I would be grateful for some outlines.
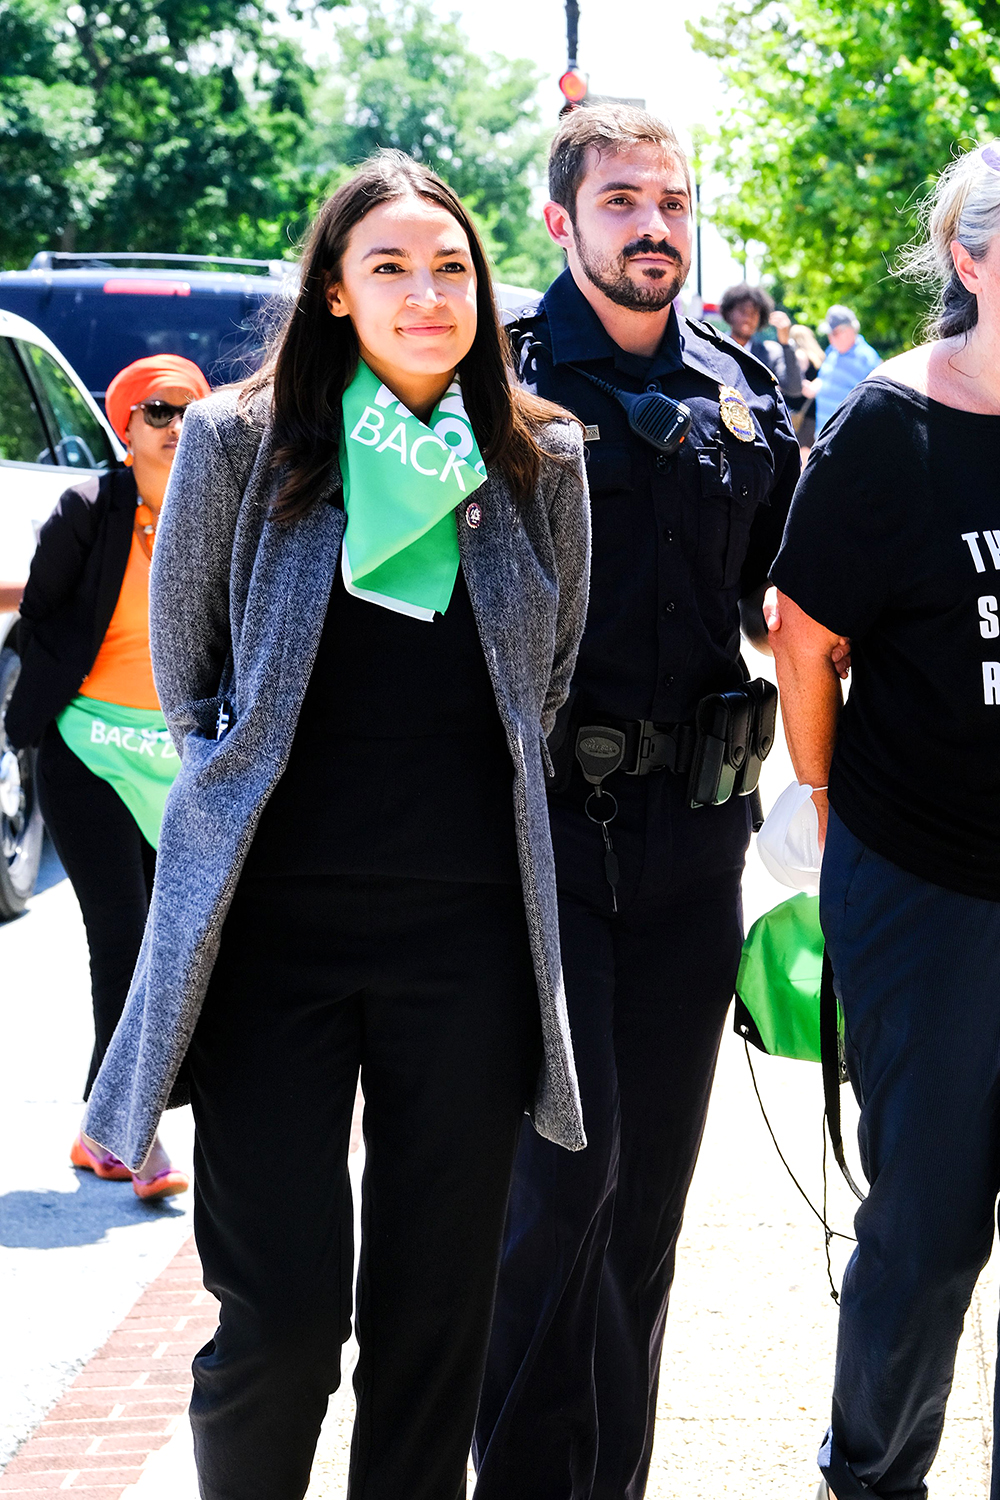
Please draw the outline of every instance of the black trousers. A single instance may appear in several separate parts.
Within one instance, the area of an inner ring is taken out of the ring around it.
[[[47,828],[79,902],[87,935],[90,961],[95,1043],[83,1095],[86,1100],[122,1013],[143,936],[153,882],[156,852],[143,836],[129,809],[109,783],[94,774],[68,746],[53,722],[42,737],[37,764],[37,785],[40,804]]]
[[[821,918],[843,1007],[847,1069],[861,1108],[858,1146],[870,1189],[855,1218],[857,1244],[843,1276],[831,1428],[820,1452],[820,1467],[839,1500],[927,1500],[926,1476],[938,1452],[964,1319],[978,1278],[992,1252],[1000,1178],[1000,902],[955,893],[901,869],[866,846],[831,812],[820,889]],[[1000,1500],[1000,1381],[995,1381],[992,1498]]]
[[[566,989],[589,1145],[582,1154],[559,1153],[525,1124],[516,1163],[494,1323],[476,1434],[477,1500],[638,1500],[644,1494],[651,1452],[662,1339],[683,1210],[703,1131],[719,1042],[735,981],[741,942],[740,881],[750,822],[744,801],[695,810],[685,807],[682,780],[663,772],[643,779],[614,778],[620,812],[611,829],[621,868],[618,915],[613,915],[599,830],[583,815],[583,783],[552,807]]]
[[[521,891],[517,888],[365,876],[244,877],[223,931],[221,950],[188,1057],[196,1124],[195,1229],[207,1287],[222,1301],[219,1331],[195,1359],[191,1417],[203,1500],[300,1500],[307,1488],[320,1423],[340,1377],[340,1346],[349,1330],[352,1259],[348,1147],[359,1068],[365,1096],[365,1165],[357,1322],[360,1356],[355,1378],[358,1406],[351,1456],[350,1500],[459,1500],[466,1492],[466,1469],[491,1317],[513,1155],[540,1061],[540,1022]]]

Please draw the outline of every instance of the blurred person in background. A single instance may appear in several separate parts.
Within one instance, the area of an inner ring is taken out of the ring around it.
[[[861,1108],[859,1143],[870,1190],[855,1218],[857,1246],[844,1273],[830,1430],[820,1453],[820,1500],[922,1500],[939,1443],[966,1309],[993,1246],[1000,1160],[1000,550],[1000,142],[961,156],[942,173],[930,203],[927,242],[911,248],[907,268],[942,291],[934,339],[889,361],[855,388],[828,421],[794,497],[782,546],[772,570],[781,620],[771,622],[786,737],[797,777],[812,787],[822,842],[821,919],[843,1014],[847,1069]],[[842,633],[851,639],[854,684],[845,707],[830,659],[830,644]],[[991,1498],[1000,1500],[1000,1443],[994,1443]]]
[[[794,347],[790,341],[791,320],[785,312],[775,309],[773,300],[762,288],[744,282],[731,287],[724,292],[719,305],[720,315],[730,327],[732,338],[770,368],[786,398],[798,398],[802,392],[802,378]],[[760,334],[769,325],[776,330],[776,341],[765,340]]]
[[[795,349],[803,380],[803,392],[801,397],[788,399],[794,429],[799,440],[801,454],[804,462],[807,458],[816,435],[816,411],[815,394],[810,394],[811,382],[815,381],[825,357],[825,353],[811,328],[802,324],[794,324],[790,331],[790,340]]]
[[[153,880],[158,836],[165,798],[179,765],[159,705],[150,659],[148,604],[150,566],[159,515],[186,408],[210,389],[198,366],[176,355],[141,358],[121,371],[107,387],[106,408],[110,422],[127,447],[126,467],[82,479],[65,491],[41,531],[21,604],[17,638],[22,668],[5,715],[5,731],[15,748],[38,744],[37,789],[45,823],[81,906],[90,955],[95,1042],[84,1092],[86,1101],[122,1011],[143,935]],[[173,1168],[158,1138],[141,1172],[135,1173],[81,1131],[71,1149],[71,1162],[108,1180],[131,1180],[139,1198],[161,1198],[187,1190],[188,1177]]]
[[[817,377],[803,386],[806,395],[814,397],[816,402],[816,432],[820,433],[851,390],[881,364],[881,357],[861,335],[859,320],[850,309],[842,305],[832,305],[818,331],[827,335],[829,344]]]

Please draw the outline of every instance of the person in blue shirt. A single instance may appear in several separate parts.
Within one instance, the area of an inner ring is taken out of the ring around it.
[[[853,388],[881,363],[881,358],[862,336],[857,316],[847,306],[835,305],[828,310],[825,322],[829,340],[829,348],[815,382],[802,384],[806,395],[814,395],[816,400],[816,429],[818,434]]]

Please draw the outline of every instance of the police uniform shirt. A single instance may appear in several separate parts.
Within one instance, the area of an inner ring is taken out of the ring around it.
[[[701,696],[740,683],[738,601],[763,586],[778,548],[799,469],[799,451],[782,398],[771,372],[732,342],[672,314],[658,350],[651,360],[626,353],[614,343],[567,270],[551,285],[534,316],[523,317],[511,329],[524,383],[575,413],[589,428],[586,447],[593,530],[591,590],[587,625],[573,681],[582,710],[625,719],[647,719],[665,724],[689,721]],[[685,404],[692,413],[692,428],[677,454],[664,456],[631,431],[624,408],[570,366],[576,365],[630,393],[656,389]],[[739,392],[753,416],[754,441],[742,441],[726,429],[720,415],[720,387],[729,385]]]

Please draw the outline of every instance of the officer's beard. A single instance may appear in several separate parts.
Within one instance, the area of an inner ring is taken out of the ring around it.
[[[647,312],[659,311],[673,302],[683,286],[688,270],[676,248],[665,241],[655,242],[644,240],[630,242],[614,259],[602,260],[592,254],[583,239],[577,233],[576,248],[582,269],[592,284],[615,304],[632,311]],[[636,283],[628,274],[628,261],[636,256],[650,253],[662,254],[674,263],[671,267],[645,267],[642,282]]]

